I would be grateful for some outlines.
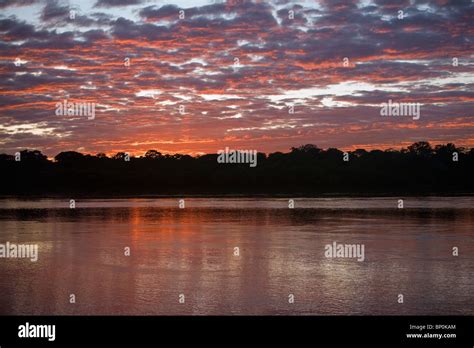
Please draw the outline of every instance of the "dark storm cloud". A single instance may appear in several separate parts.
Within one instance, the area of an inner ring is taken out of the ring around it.
[[[56,19],[63,19],[69,16],[69,12],[70,10],[69,6],[59,4],[59,2],[55,1],[49,1],[43,9],[41,15],[41,19],[44,21],[48,21]]]
[[[95,5],[95,7],[116,7],[133,5],[137,5],[146,2],[143,0],[98,0]]]
[[[0,32],[2,32],[2,36],[3,40],[8,41],[17,40],[40,39],[46,39],[50,36],[47,30],[36,30],[35,26],[18,20],[16,19],[8,18],[6,19],[0,19]]]
[[[89,42],[93,42],[95,41],[107,39],[109,37],[105,31],[100,29],[94,29],[83,33],[82,36],[84,38]]]
[[[6,8],[12,6],[23,6],[32,4],[38,1],[34,0],[0,0],[0,8]]]
[[[410,1],[408,0],[374,0],[375,5],[379,8],[388,9],[386,8],[393,9],[401,9],[410,5]]]
[[[283,9],[281,9],[277,11],[277,15],[282,22],[283,25],[303,25],[307,23],[307,19],[304,15],[304,11],[302,6],[300,5],[296,5]]]
[[[134,22],[124,18],[119,18],[113,23],[112,32],[113,36],[117,38],[124,39],[139,39],[139,38],[151,40],[162,39],[172,39],[171,34],[172,34],[171,30],[164,26],[156,26],[152,24],[135,24]]]
[[[165,5],[161,7],[151,6],[150,6],[143,9],[139,11],[140,16],[147,20],[158,20],[165,19],[173,17],[174,18],[178,18],[179,7],[175,5]]]
[[[144,19],[148,21],[157,21],[167,19],[177,19],[181,8],[175,5],[161,5],[163,6],[151,5],[153,6],[148,6],[139,11],[139,15]],[[229,8],[223,3],[207,5],[200,7],[196,7],[181,9],[184,10],[185,17],[189,18],[196,16],[203,16],[222,15],[228,12]]]

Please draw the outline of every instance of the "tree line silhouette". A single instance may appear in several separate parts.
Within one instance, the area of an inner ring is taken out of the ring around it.
[[[17,155],[0,154],[0,168],[3,178],[0,195],[74,195],[97,196],[120,195],[191,194],[291,194],[306,195],[329,194],[385,195],[393,194],[472,194],[473,190],[474,149],[459,148],[450,143],[433,147],[427,142],[421,141],[400,150],[370,150],[359,149],[345,153],[335,148],[322,149],[310,144],[291,148],[291,152],[257,153],[257,167],[252,168],[247,164],[217,163],[217,154],[208,154],[196,157],[180,154],[163,154],[155,150],[150,150],[140,157],[129,157],[122,151],[109,158],[103,153],[92,155],[71,151],[61,152],[51,161],[38,150],[23,150]]]

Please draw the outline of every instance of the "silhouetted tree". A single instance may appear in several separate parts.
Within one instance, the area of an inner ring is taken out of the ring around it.
[[[117,160],[123,161],[125,159],[126,155],[126,153],[124,152],[119,152],[112,156],[112,159]]]
[[[367,151],[364,149],[356,149],[353,153],[354,156],[358,158],[362,157],[367,155]]]
[[[125,152],[120,152],[108,159],[102,152],[96,155],[86,155],[73,151],[60,152],[52,162],[38,150],[22,150],[21,161],[15,161],[15,156],[0,154],[0,169],[3,181],[9,185],[0,185],[0,194],[97,194],[125,194],[214,193],[288,193],[292,194],[345,193],[367,194],[368,192],[386,194],[474,193],[474,149],[459,148],[452,144],[438,145],[433,149],[429,143],[421,141],[400,150],[370,150],[360,149],[350,152],[349,161],[343,161],[343,152],[335,148],[321,149],[311,144],[291,148],[290,152],[261,153],[257,153],[257,166],[253,168],[246,164],[222,164],[217,162],[217,154],[208,154],[194,157],[181,154],[162,154],[155,150],[149,150],[141,157],[134,157],[125,162]]]
[[[43,155],[40,150],[26,150],[28,149],[20,151],[21,161],[30,161],[43,162],[47,160],[47,156]]]
[[[65,151],[67,152],[62,152],[55,156],[55,160],[60,163],[64,163],[69,162],[69,163],[80,160],[84,158],[84,155],[78,152],[72,151]]]
[[[427,157],[431,156],[433,152],[433,150],[431,146],[428,142],[424,141],[420,141],[408,146],[408,151],[411,153],[417,155],[415,156]]]
[[[145,158],[152,159],[157,159],[162,157],[162,154],[159,152],[155,150],[148,150],[145,154]]]
[[[15,160],[15,156],[6,154],[0,154],[0,163],[9,161],[13,161]]]

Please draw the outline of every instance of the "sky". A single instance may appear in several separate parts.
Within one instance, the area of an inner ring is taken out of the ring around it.
[[[94,0],[74,1],[0,0],[0,153],[11,153],[24,149],[37,149],[50,156],[66,151],[113,154],[120,151],[141,155],[150,148],[164,153],[213,154],[222,149],[254,149],[260,152],[288,151],[292,147],[311,143],[323,148],[336,147],[344,150],[405,147],[414,142],[425,140],[435,144],[452,142],[459,146],[474,147],[474,64],[473,60],[474,4],[471,0],[320,0],[291,1],[207,0],[151,1],[143,0]],[[409,116],[381,116],[382,105],[391,101],[397,103],[419,103],[419,119]],[[75,104],[94,105],[94,117],[58,113],[58,104],[65,101]]]

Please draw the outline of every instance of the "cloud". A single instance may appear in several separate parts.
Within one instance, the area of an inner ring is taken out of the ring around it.
[[[0,18],[0,92],[0,125],[19,130],[14,134],[8,133],[0,146],[0,151],[9,151],[22,144],[44,148],[53,153],[83,147],[90,152],[143,151],[150,144],[162,144],[162,151],[208,152],[225,142],[236,144],[246,143],[264,151],[286,150],[292,146],[317,141],[320,146],[342,147],[357,144],[398,146],[416,138],[472,144],[473,114],[472,24],[473,4],[461,1],[364,2],[356,1],[292,2],[280,1],[258,2],[232,2],[185,7],[182,3],[151,5],[145,1],[127,2],[134,8],[116,10],[125,2],[98,1],[95,8],[79,7],[74,21],[69,20],[67,3],[51,2],[42,7],[38,18],[27,17],[25,8],[8,7],[14,13]],[[380,104],[388,99],[423,103],[420,122],[382,119],[379,113]],[[97,103],[96,118],[92,121],[77,118],[57,117],[54,113],[54,103],[66,99]],[[28,124],[54,131],[54,138],[45,131],[32,132]],[[402,21],[396,17],[399,7],[408,15]],[[178,17],[180,8],[186,12],[183,20]],[[294,115],[287,112],[290,105],[295,107]],[[179,111],[180,104],[186,108],[184,114]],[[17,58],[26,63],[14,65]],[[294,19],[288,16],[290,10],[294,11]],[[453,66],[453,57],[460,63]]]
[[[69,12],[70,10],[69,6],[65,5],[61,5],[58,1],[55,1],[51,0],[53,1],[48,1],[46,5],[43,9],[41,15],[41,19],[44,21],[49,21],[53,20],[58,19],[58,18],[63,20],[67,17],[69,16]]]
[[[36,0],[0,0],[0,8],[15,7],[19,7],[33,4],[34,3],[38,1]]]
[[[98,0],[95,5],[95,7],[116,7],[127,6],[136,5],[140,4],[144,2],[144,0]]]

